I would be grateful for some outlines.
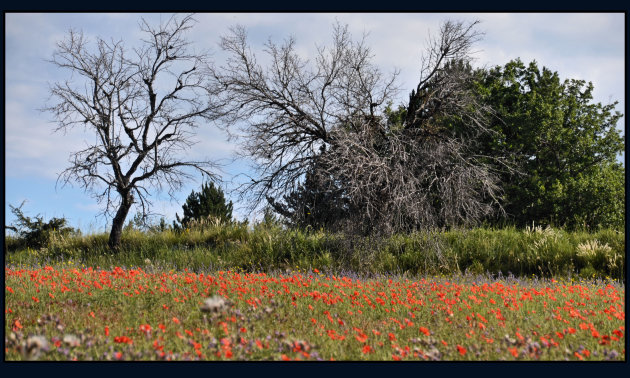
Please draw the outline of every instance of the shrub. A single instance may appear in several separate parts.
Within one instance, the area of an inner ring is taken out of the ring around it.
[[[42,216],[38,215],[33,218],[24,215],[22,208],[25,202],[24,200],[18,208],[10,205],[11,211],[17,218],[14,224],[8,227],[10,229],[16,232],[17,236],[17,243],[13,243],[13,248],[18,247],[26,247],[38,249],[48,245],[52,237],[56,235],[64,237],[78,232],[72,228],[67,226],[67,219],[54,217],[47,222],[45,222]]]

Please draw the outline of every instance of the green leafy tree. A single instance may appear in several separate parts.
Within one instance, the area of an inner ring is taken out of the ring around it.
[[[515,223],[521,226],[533,222],[572,227],[581,226],[622,226],[625,202],[624,187],[625,175],[624,168],[615,160],[624,149],[624,140],[615,126],[622,115],[614,109],[617,102],[606,105],[592,102],[593,85],[582,80],[560,80],[558,73],[545,68],[540,69],[535,61],[526,66],[519,60],[514,60],[501,67],[478,71],[479,79],[477,89],[487,103],[495,109],[497,116],[490,127],[496,132],[483,143],[483,154],[507,157],[519,167],[521,174],[503,174],[502,178],[505,195],[505,210]]]
[[[223,222],[228,222],[232,220],[232,214],[233,206],[232,202],[226,203],[224,193],[221,189],[216,187],[212,182],[202,184],[201,192],[192,191],[186,200],[185,204],[182,206],[183,210],[183,217],[181,220],[178,214],[176,214],[177,221],[180,225],[185,226],[193,220],[199,220],[211,216],[217,217]]]

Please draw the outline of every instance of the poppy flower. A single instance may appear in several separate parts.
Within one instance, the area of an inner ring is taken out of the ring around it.
[[[457,345],[457,349],[458,351],[462,356],[465,355],[466,351],[466,349],[460,345]]]
[[[517,348],[513,347],[507,349],[509,350],[509,351],[515,358],[518,357],[518,353]]]
[[[359,342],[364,343],[367,341],[368,336],[362,333],[357,334],[355,337]]]

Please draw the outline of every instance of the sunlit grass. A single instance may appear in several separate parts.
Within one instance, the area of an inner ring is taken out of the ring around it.
[[[590,233],[578,231],[570,232],[559,229],[518,230],[514,228],[493,229],[481,228],[468,230],[430,231],[386,237],[354,237],[317,230],[288,230],[276,225],[257,225],[253,227],[239,223],[212,224],[178,233],[171,230],[160,232],[141,232],[137,230],[128,230],[124,233],[121,250],[115,254],[108,249],[106,234],[81,235],[52,237],[47,246],[39,249],[17,248],[15,242],[7,243],[6,263],[19,266],[57,263],[107,267],[122,266],[145,266],[144,260],[148,259],[159,266],[194,271],[213,269],[242,269],[248,271],[266,271],[277,269],[318,267],[339,272],[419,274],[483,273],[524,276],[536,275],[540,277],[577,276],[587,278],[624,278],[625,250],[625,234],[614,230],[602,230]]]

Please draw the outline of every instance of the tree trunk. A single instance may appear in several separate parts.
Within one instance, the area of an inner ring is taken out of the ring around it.
[[[113,220],[112,227],[109,238],[108,245],[113,251],[117,251],[120,246],[122,233],[124,222],[128,214],[130,209],[133,202],[133,198],[131,194],[127,193],[122,195],[122,199],[121,204]]]

